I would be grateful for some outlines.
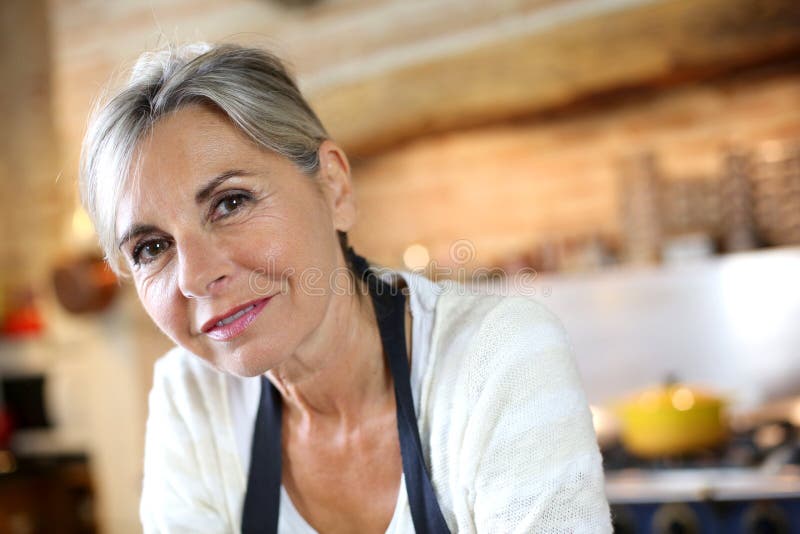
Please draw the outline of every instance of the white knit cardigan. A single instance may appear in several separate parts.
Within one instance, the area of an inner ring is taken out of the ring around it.
[[[422,383],[418,421],[422,444],[437,499],[452,533],[611,533],[610,513],[604,490],[602,465],[589,410],[571,355],[570,345],[560,322],[540,304],[527,298],[466,294],[463,286],[446,284],[436,302],[429,361]],[[242,467],[230,421],[224,375],[183,349],[175,348],[157,362],[149,399],[143,489],[140,513],[145,533],[239,533],[247,476]],[[401,493],[397,504],[405,509],[399,521],[393,521],[392,533],[414,532],[407,500]]]

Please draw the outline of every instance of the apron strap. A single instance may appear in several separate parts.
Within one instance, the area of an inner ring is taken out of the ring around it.
[[[282,451],[281,442],[282,414],[280,393],[268,380],[265,375],[261,375],[261,393],[251,449],[251,459],[243,510],[242,527],[242,534],[277,534],[280,500]]]
[[[449,534],[449,530],[439,507],[424,460],[410,385],[410,376],[405,339],[405,296],[401,289],[384,282],[369,270],[368,262],[350,248],[348,252],[353,266],[360,277],[366,281],[376,314],[384,352],[393,378],[397,409],[397,422],[403,469],[414,528],[418,534]],[[280,497],[281,472],[281,397],[278,391],[263,374],[261,380],[261,398],[257,413],[247,491],[244,504],[242,527],[243,534],[277,534]]]
[[[375,303],[376,313],[387,309],[387,315],[378,321],[383,346],[393,378],[397,409],[397,423],[405,481],[414,528],[417,533],[443,534],[450,533],[441,511],[425,464],[410,385],[410,374],[405,341],[405,296],[400,288],[389,285],[373,275],[369,275],[368,281],[372,287],[371,295]],[[379,307],[379,301],[384,305]]]

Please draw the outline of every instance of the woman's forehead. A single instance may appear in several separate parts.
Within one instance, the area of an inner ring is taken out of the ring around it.
[[[255,174],[268,175],[271,168],[282,164],[282,157],[261,148],[242,132],[222,113],[205,106],[194,105],[179,110],[158,121],[147,136],[137,145],[128,183],[122,195],[145,201],[161,200],[163,194],[172,197],[179,195],[192,199],[202,187],[215,177],[226,174],[251,175]],[[161,191],[160,195],[153,197],[153,191]]]
[[[200,166],[226,163],[231,158],[239,157],[243,153],[258,152],[259,148],[223,114],[206,106],[193,105],[178,110],[159,120],[152,128],[150,132],[137,146],[138,170],[142,177],[147,178],[149,174],[162,174],[163,169],[188,170]]]

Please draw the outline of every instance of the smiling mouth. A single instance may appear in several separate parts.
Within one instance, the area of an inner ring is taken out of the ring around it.
[[[212,339],[219,341],[228,341],[238,336],[244,332],[256,318],[272,297],[268,297],[249,304],[235,312],[215,322],[210,321],[204,325],[202,332]]]
[[[222,320],[218,321],[215,326],[220,327],[227,325],[231,323],[256,307],[256,304],[251,304],[251,305]]]

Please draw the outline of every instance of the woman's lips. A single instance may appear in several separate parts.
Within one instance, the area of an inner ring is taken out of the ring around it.
[[[227,341],[236,337],[246,330],[263,309],[271,297],[269,297],[250,304],[237,312],[215,323],[211,328],[204,331],[205,334],[211,338],[218,341]]]

